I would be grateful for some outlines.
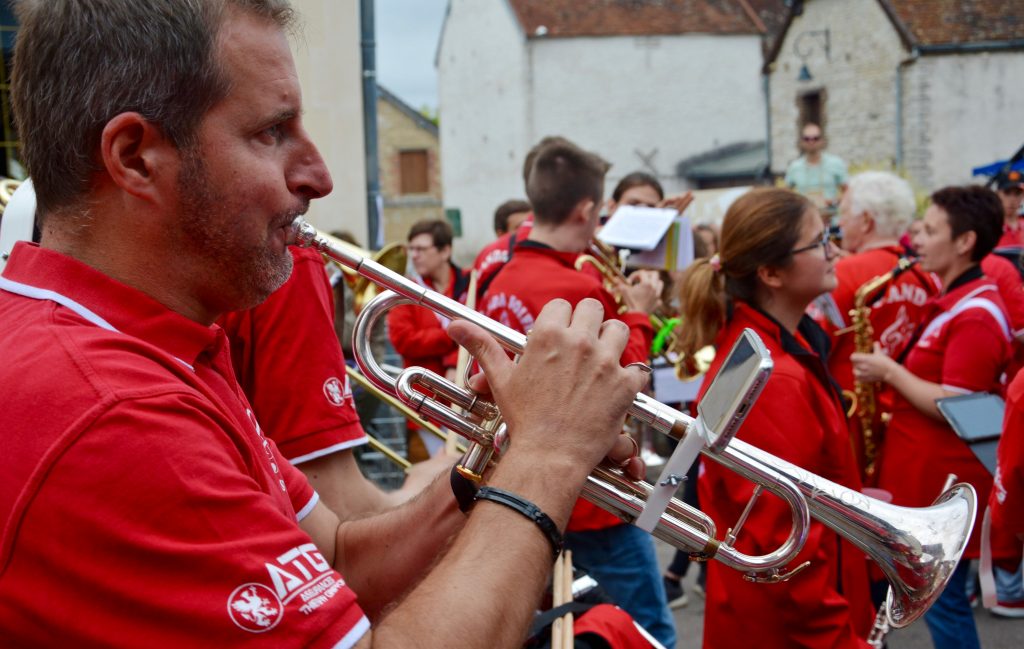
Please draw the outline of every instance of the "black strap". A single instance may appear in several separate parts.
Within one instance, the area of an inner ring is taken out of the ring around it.
[[[530,629],[528,637],[533,637],[537,635],[552,624],[556,618],[557,619],[571,612],[576,617],[581,614],[600,604],[600,602],[585,602],[571,601],[548,610],[535,616],[533,623]]]
[[[477,501],[486,500],[503,505],[519,513],[536,524],[548,540],[552,548],[553,556],[553,561],[557,559],[563,548],[564,543],[563,538],[552,519],[533,503],[513,493],[490,486],[484,486],[478,490],[475,497]]]
[[[495,271],[478,283],[477,290],[477,297],[478,301],[482,298],[493,281],[511,260],[513,255],[513,251],[517,241],[516,233],[513,233],[509,239],[507,251],[507,259],[499,265]]]

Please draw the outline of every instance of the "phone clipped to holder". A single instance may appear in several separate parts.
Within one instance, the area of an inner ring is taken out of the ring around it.
[[[759,337],[750,329],[745,329],[737,340],[697,407],[697,417],[666,463],[651,493],[641,514],[633,524],[649,532],[653,530],[676,490],[701,451],[706,448],[713,453],[719,452],[729,444],[763,389],[772,370],[773,363],[769,352]]]

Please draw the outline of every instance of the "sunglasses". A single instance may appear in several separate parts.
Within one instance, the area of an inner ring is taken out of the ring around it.
[[[812,142],[821,140],[823,138],[820,136],[804,136],[803,135],[802,140],[806,142]]]

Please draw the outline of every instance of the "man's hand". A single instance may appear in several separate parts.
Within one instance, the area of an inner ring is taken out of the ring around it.
[[[660,303],[661,296],[664,286],[657,270],[638,270],[630,275],[627,282],[619,280],[615,287],[628,310],[641,312],[649,314],[657,308]]]
[[[592,299],[581,300],[574,313],[567,302],[559,299],[547,304],[537,319],[525,351],[518,364],[514,364],[490,336],[474,325],[463,321],[453,323],[448,332],[475,357],[487,375],[487,383],[508,425],[512,448],[519,454],[537,456],[539,464],[549,461],[579,470],[581,479],[614,448],[620,460],[628,456],[629,441],[618,441],[626,411],[635,396],[648,382],[648,374],[638,367],[621,368],[619,361],[629,335],[628,326],[618,321],[602,322],[604,311],[600,303]]]

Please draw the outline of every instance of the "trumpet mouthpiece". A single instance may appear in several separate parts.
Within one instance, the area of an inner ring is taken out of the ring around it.
[[[305,248],[311,246],[317,235],[317,231],[314,227],[304,220],[303,216],[298,216],[292,222],[288,239],[288,244]]]

